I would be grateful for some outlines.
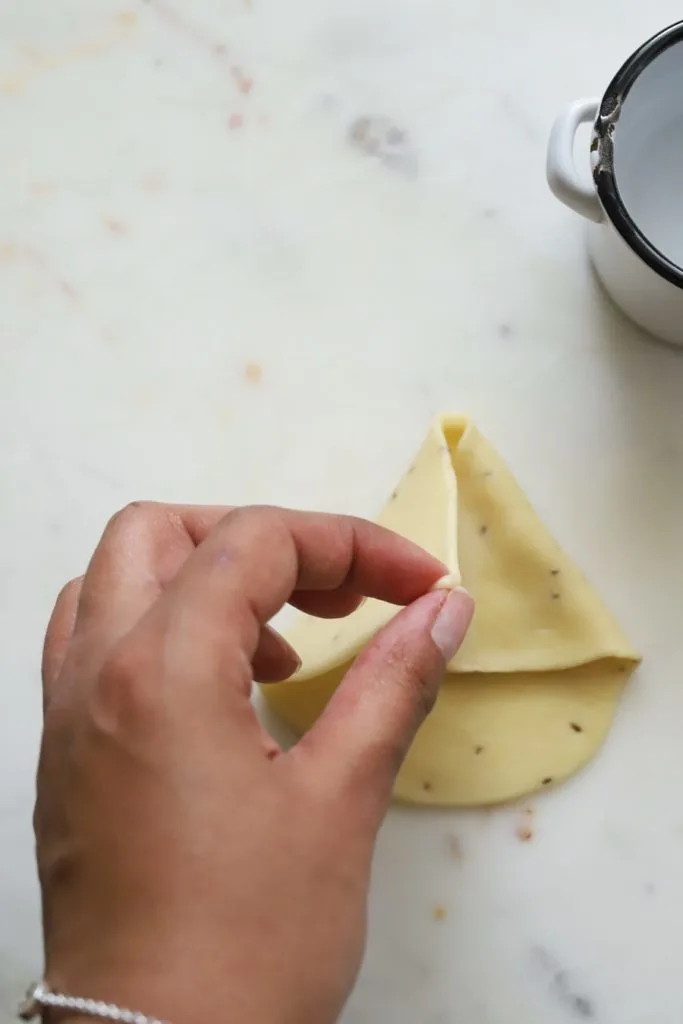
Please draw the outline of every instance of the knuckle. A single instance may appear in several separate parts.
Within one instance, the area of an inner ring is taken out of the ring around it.
[[[65,643],[69,640],[75,619],[83,580],[82,576],[71,580],[62,587],[57,596],[46,628],[43,644],[42,655],[42,674],[44,679],[49,675],[53,674],[54,660]]]
[[[373,764],[387,766],[392,774],[396,773],[400,767],[407,753],[408,742],[404,734],[379,738],[369,745],[368,753]]]
[[[65,584],[63,586],[59,592],[57,601],[61,601],[73,597],[80,588],[83,580],[83,575],[71,579]]]
[[[109,520],[104,531],[104,536],[108,537],[120,531],[126,531],[148,521],[152,517],[157,504],[149,501],[132,501],[114,514]]]
[[[71,605],[77,598],[81,588],[83,580],[83,575],[72,579],[62,586],[58,593],[53,607],[54,609],[53,613]]]
[[[237,507],[228,512],[223,521],[233,527],[237,525],[243,525],[245,530],[252,540],[277,540],[288,533],[286,523],[283,517],[283,510],[275,506],[269,505],[247,505]]]
[[[110,735],[130,734],[148,731],[156,716],[158,709],[151,683],[151,673],[147,669],[147,658],[143,649],[127,637],[118,643],[108,655],[99,672],[96,685],[93,689],[90,702],[90,717],[98,731]]]
[[[391,662],[391,670],[397,685],[405,694],[413,708],[417,722],[421,723],[433,711],[437,698],[442,675],[438,670],[438,666],[430,656],[430,652],[425,652],[416,660],[414,654],[408,650],[401,648],[394,652]]]
[[[437,700],[439,685],[439,681],[429,674],[421,672],[417,673],[413,671],[408,676],[405,685],[409,691],[417,725],[421,724],[433,711]]]
[[[262,504],[240,506],[228,512],[226,517],[232,521],[244,519],[247,519],[260,524],[271,525],[280,521],[279,510],[274,506]]]
[[[394,703],[402,708],[405,728],[414,733],[433,710],[438,696],[438,681],[430,672],[425,671],[399,652],[395,652],[386,661],[386,675],[387,685],[394,691]]]
[[[420,722],[427,718],[433,712],[437,699],[438,691],[438,687],[432,683],[419,678],[416,682],[416,691],[417,689],[415,704],[417,717]]]
[[[420,724],[433,710],[436,699],[436,693],[433,687],[429,686],[424,680],[413,675],[403,677],[399,684],[406,696],[414,723]]]
[[[330,555],[337,563],[336,572],[339,578],[339,586],[351,583],[355,566],[356,550],[356,529],[354,519],[341,515],[334,515],[329,519],[330,529]]]

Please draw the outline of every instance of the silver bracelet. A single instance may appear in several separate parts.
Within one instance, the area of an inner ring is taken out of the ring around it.
[[[43,1008],[54,1008],[125,1024],[167,1024],[155,1018],[108,1003],[91,999],[74,997],[60,993],[52,992],[44,981],[31,986],[24,1001],[18,1009],[18,1016],[23,1020],[29,1021],[40,1015]]]

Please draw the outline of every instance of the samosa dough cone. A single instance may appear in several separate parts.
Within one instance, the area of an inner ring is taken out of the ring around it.
[[[607,732],[625,681],[639,659],[608,610],[540,521],[502,460],[473,424],[463,417],[447,416],[435,421],[416,459],[392,495],[377,521],[426,548],[450,569],[449,586],[462,582],[476,600],[475,618],[462,649],[450,663],[433,712],[420,729],[396,782],[395,797],[414,803],[457,806],[484,805],[508,800],[556,784],[578,770],[595,754]],[[323,620],[301,615],[287,636],[302,658],[302,667],[291,680],[262,688],[268,704],[293,728],[302,733],[314,722],[360,649],[398,611],[394,606],[370,599],[346,620]]]

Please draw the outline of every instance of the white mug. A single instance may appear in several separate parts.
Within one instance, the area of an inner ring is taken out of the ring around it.
[[[625,313],[648,332],[671,343],[683,346],[683,21],[669,26],[641,46],[619,69],[601,100],[583,100],[570,105],[555,121],[548,144],[547,175],[550,188],[561,201],[588,219],[588,247],[593,266],[606,291]],[[592,184],[582,181],[574,161],[574,139],[580,123],[594,123],[587,163],[592,175]]]

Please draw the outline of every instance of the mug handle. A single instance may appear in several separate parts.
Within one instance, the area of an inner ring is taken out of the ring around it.
[[[555,119],[548,142],[546,166],[547,181],[553,194],[566,205],[583,216],[595,222],[600,222],[603,218],[603,211],[594,188],[584,185],[580,180],[576,170],[573,153],[575,136],[580,124],[595,121],[600,105],[599,100],[590,99],[573,102]]]

